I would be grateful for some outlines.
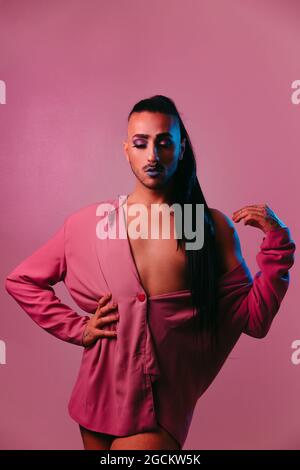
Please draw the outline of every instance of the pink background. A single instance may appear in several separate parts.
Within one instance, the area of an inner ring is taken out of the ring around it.
[[[120,1],[80,0],[1,0],[0,5],[0,78],[7,83],[6,105],[0,105],[0,125],[2,241],[1,285],[2,305],[0,338],[6,343],[7,363],[0,365],[0,449],[82,449],[78,425],[68,417],[67,404],[79,365],[82,349],[58,340],[38,327],[4,290],[4,277],[21,261],[50,237],[69,213],[85,205],[132,191],[135,179],[123,153],[122,142],[127,130],[127,115],[135,102],[158,92],[175,100],[187,128],[197,155],[199,180],[210,207],[218,208],[228,215],[247,204],[267,203],[290,228],[293,239],[299,244],[298,217],[299,186],[299,136],[300,106],[291,102],[291,83],[300,77],[300,3],[296,0],[187,0],[183,1],[137,0]],[[297,282],[298,267],[296,262],[291,271],[291,285],[267,337],[261,340],[243,335],[213,384],[198,402],[184,449],[300,449],[300,410],[299,406],[300,366],[291,361],[293,341],[300,340]],[[237,224],[244,256],[253,275],[258,269],[255,258],[264,233],[257,229]],[[57,295],[75,307],[62,283],[56,285]]]

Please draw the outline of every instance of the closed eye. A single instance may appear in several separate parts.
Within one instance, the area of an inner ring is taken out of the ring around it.
[[[165,147],[166,148],[171,146],[173,144],[169,142],[169,143],[164,144],[162,143],[157,144],[162,147]],[[144,148],[147,146],[144,144],[140,144],[142,145],[133,145],[132,147],[140,148]]]

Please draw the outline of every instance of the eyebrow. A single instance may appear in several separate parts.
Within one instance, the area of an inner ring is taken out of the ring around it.
[[[132,138],[136,137],[147,138],[150,136],[147,134],[135,134]],[[168,136],[172,137],[172,134],[168,132],[164,132],[156,135],[158,136],[156,137],[164,136]]]

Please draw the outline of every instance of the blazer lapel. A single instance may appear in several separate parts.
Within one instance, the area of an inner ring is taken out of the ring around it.
[[[143,290],[140,284],[132,257],[126,229],[124,213],[122,205],[126,202],[127,196],[119,195],[118,199],[109,202],[109,205],[103,207],[102,213],[100,209],[101,204],[108,204],[107,201],[101,203],[97,206],[96,223],[101,223],[101,233],[106,232],[104,239],[100,239],[95,228],[95,246],[100,268],[107,285],[107,290],[117,297],[124,296],[136,296],[136,292]],[[105,211],[105,216],[101,214]]]

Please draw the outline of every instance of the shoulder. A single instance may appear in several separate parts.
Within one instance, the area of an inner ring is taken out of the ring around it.
[[[116,199],[104,199],[83,206],[69,213],[64,220],[64,237],[65,243],[71,250],[79,249],[78,247],[88,246],[89,242],[95,237],[95,231],[98,223],[101,219],[106,217],[110,212],[114,210],[116,202]]]
[[[72,211],[65,219],[68,223],[77,221],[80,222],[90,219],[95,220],[95,216],[103,215],[108,212],[115,208],[116,200],[114,199],[104,199],[97,202],[91,203],[81,207],[78,209]]]
[[[213,208],[209,208],[211,214],[215,225],[216,231],[216,237],[220,239],[225,235],[227,236],[231,235],[232,236],[233,235],[235,231],[235,227],[233,221],[226,215],[221,211],[219,209]]]
[[[220,262],[221,274],[222,274],[233,269],[242,262],[243,258],[239,237],[233,221],[221,211],[215,208],[209,208],[215,227],[215,233],[216,245],[218,252],[218,257]]]

